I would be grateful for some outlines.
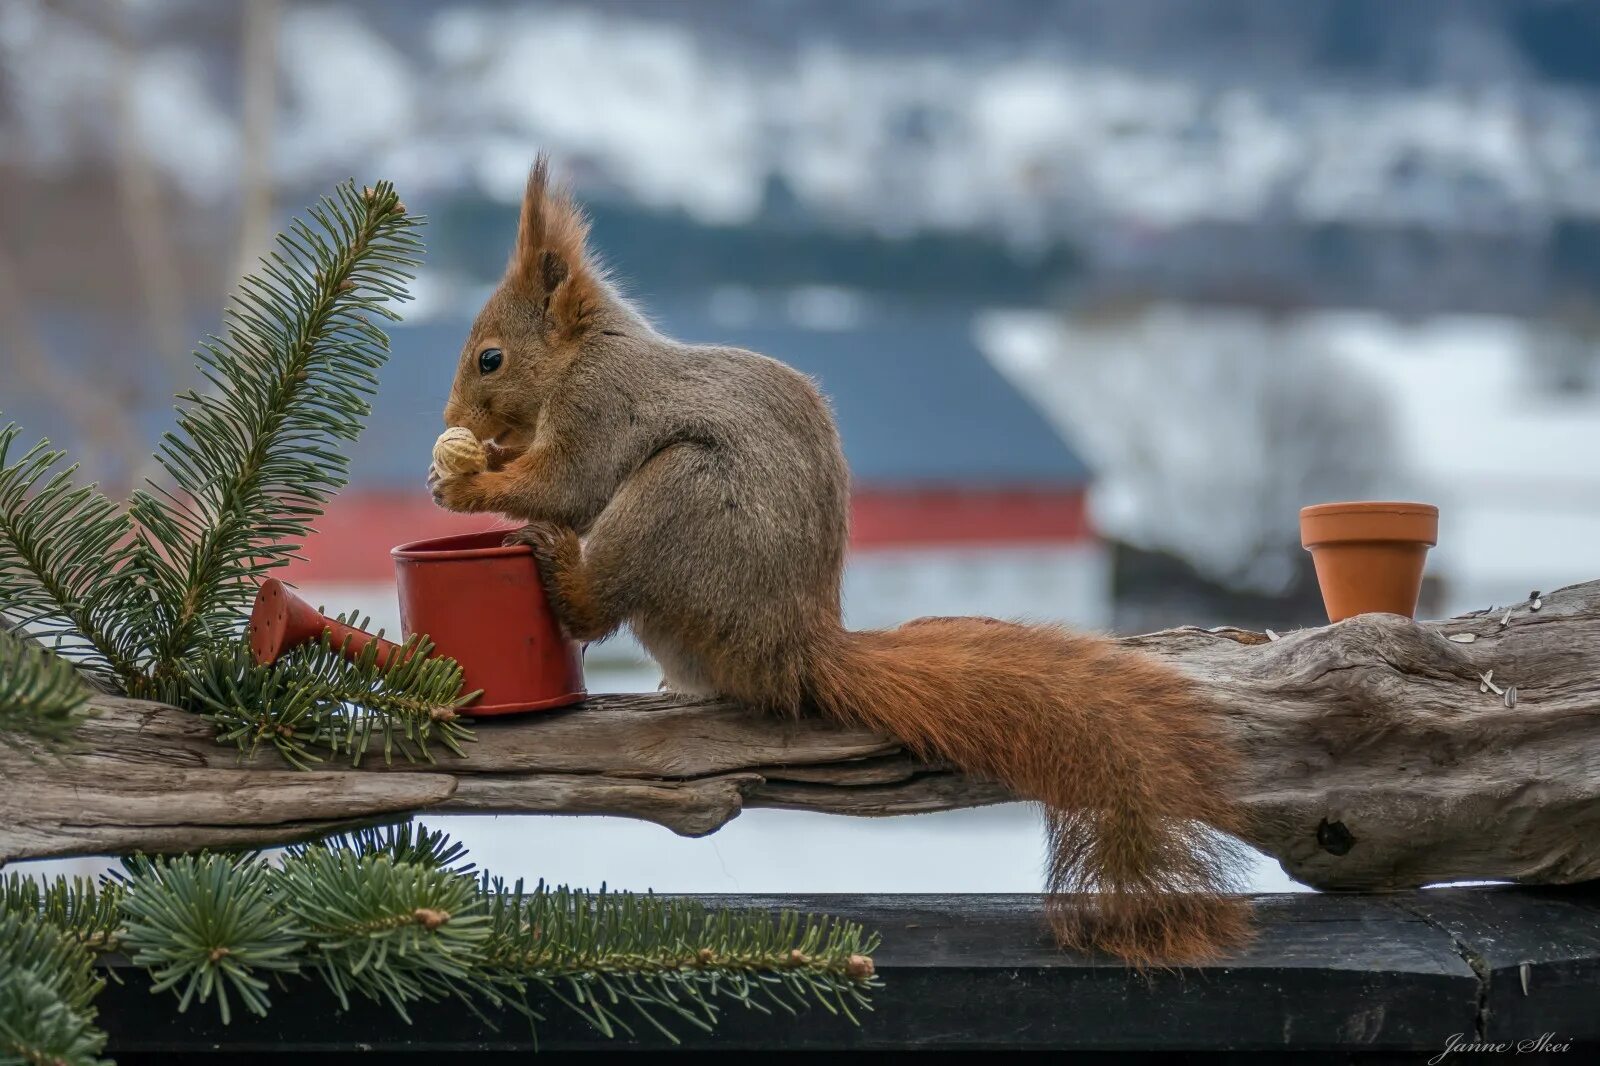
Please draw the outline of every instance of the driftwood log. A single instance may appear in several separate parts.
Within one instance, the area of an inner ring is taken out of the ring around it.
[[[1291,876],[1323,889],[1394,889],[1452,880],[1488,879],[1561,884],[1600,877],[1600,582],[1588,582],[1515,605],[1434,623],[1378,614],[1279,636],[1236,630],[1183,628],[1123,639],[1192,673],[1219,706],[1244,759],[1240,791],[1254,824],[1248,842],[1280,860]],[[911,759],[893,741],[819,720],[779,721],[728,703],[638,695],[597,697],[569,711],[480,724],[466,760],[443,754],[437,764],[334,766],[312,773],[290,770],[268,751],[246,763],[213,741],[207,722],[175,708],[105,696],[70,754],[50,754],[0,746],[0,862],[22,858],[281,843],[417,811],[607,814],[647,819],[689,836],[710,833],[748,807],[774,807],[870,816],[924,812],[1006,801],[1001,788]]]

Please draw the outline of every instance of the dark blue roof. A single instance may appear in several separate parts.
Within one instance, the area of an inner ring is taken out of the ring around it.
[[[663,316],[661,327],[671,335],[687,341],[731,344],[777,358],[815,379],[832,404],[855,480],[862,484],[901,486],[1063,487],[1083,485],[1091,478],[1085,464],[1049,423],[1042,413],[991,365],[971,340],[971,315],[960,310],[933,314],[881,314],[846,330],[810,330],[779,320],[732,327],[716,324],[704,315]]]
[[[1090,476],[1084,464],[1036,408],[993,368],[970,340],[970,317],[963,313],[885,316],[845,330],[807,330],[776,317],[735,327],[717,323],[704,313],[689,309],[655,316],[659,329],[684,341],[735,345],[776,357],[815,379],[833,405],[855,481],[862,484],[893,486],[1071,487],[1085,484]],[[369,427],[354,450],[353,482],[409,485],[419,480],[441,421],[442,408],[467,321],[395,327],[391,332],[393,352]]]
[[[992,367],[971,342],[970,313],[962,309],[875,314],[869,320],[845,330],[802,329],[777,311],[739,327],[716,322],[696,304],[655,317],[663,332],[687,341],[736,345],[778,358],[814,378],[833,405],[855,479],[860,484],[901,487],[1071,487],[1088,482],[1086,467],[1034,406]],[[392,353],[366,430],[350,451],[352,484],[421,489],[468,319],[391,327]],[[52,317],[44,331],[50,351],[60,353],[66,374],[73,373],[76,353],[114,343],[130,369],[149,365],[148,342],[125,331],[114,338],[93,322]],[[24,423],[28,440],[45,433],[77,450],[77,431],[33,397],[0,388],[0,410]],[[173,420],[169,397],[158,392],[140,398],[134,429],[149,449]],[[197,337],[215,323],[192,330]]]

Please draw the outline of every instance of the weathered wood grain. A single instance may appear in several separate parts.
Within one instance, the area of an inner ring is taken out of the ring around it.
[[[38,856],[186,850],[205,846],[240,846],[311,838],[338,827],[438,805],[456,790],[453,776],[433,773],[298,775],[298,780],[276,767],[246,767],[212,740],[210,726],[197,716],[163,705],[106,696],[94,699],[100,713],[81,728],[76,749],[62,753],[0,745],[0,861]]]
[[[1239,792],[1254,822],[1249,839],[1306,884],[1332,889],[1394,889],[1450,880],[1491,879],[1561,884],[1600,877],[1600,581],[1545,594],[1541,600],[1435,623],[1376,615],[1272,638],[1239,630],[1176,629],[1123,640],[1173,663],[1198,679],[1243,755]],[[892,740],[817,719],[780,720],[725,702],[642,695],[595,697],[577,709],[480,724],[467,760],[441,755],[437,765],[335,765],[311,774],[292,771],[266,753],[241,766],[234,750],[215,745],[205,722],[177,709],[111,697],[97,698],[102,714],[83,729],[78,751],[58,756],[0,748],[0,859],[277,842],[413,810],[611,814],[651,820],[690,836],[711,832],[746,808],[775,807],[872,816],[947,809],[1005,801],[1002,789],[908,757]],[[1516,687],[1515,699],[1484,687],[1489,674],[1496,688]]]
[[[1488,879],[1561,884],[1600,878],[1600,582],[1588,582],[1517,604],[1438,622],[1414,623],[1398,616],[1368,615],[1259,644],[1240,643],[1234,634],[1179,630],[1129,640],[1196,675],[1218,701],[1245,760],[1241,796],[1255,821],[1252,842],[1278,859],[1293,877],[1320,888],[1383,890],[1460,880]],[[1494,690],[1516,688],[1512,699]]]

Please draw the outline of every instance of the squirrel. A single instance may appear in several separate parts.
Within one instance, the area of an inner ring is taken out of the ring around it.
[[[1238,894],[1239,846],[1227,838],[1244,827],[1229,790],[1236,755],[1217,730],[1218,713],[1179,670],[1102,637],[984,618],[927,617],[887,630],[848,632],[841,621],[841,581],[848,535],[849,473],[830,409],[810,379],[774,359],[734,348],[683,344],[661,336],[619,292],[589,246],[587,218],[540,157],[530,171],[508,271],[477,316],[462,351],[443,417],[490,443],[491,464],[479,473],[428,475],[435,502],[455,512],[496,512],[526,524],[507,539],[532,547],[557,620],[575,641],[599,641],[626,624],[663,669],[666,690],[729,698],[784,716],[813,711],[893,737],[914,753],[999,782],[1044,808],[1047,836],[1046,913],[1060,947],[1106,951],[1138,966],[1200,961],[1239,945],[1250,935],[1249,906]]]

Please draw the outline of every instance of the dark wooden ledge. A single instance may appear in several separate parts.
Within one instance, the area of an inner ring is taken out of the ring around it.
[[[1036,896],[873,896],[713,897],[728,904],[795,907],[843,915],[866,922],[885,937],[875,959],[886,983],[859,1029],[816,1008],[793,1019],[729,1008],[717,1033],[678,1028],[686,1049],[1141,1050],[1188,1062],[1198,1053],[1247,1053],[1264,1062],[1293,1051],[1297,1063],[1337,1052],[1339,1061],[1424,1061],[1456,1039],[1516,1042],[1547,1035],[1573,1046],[1559,1061],[1587,1062],[1600,1046],[1600,889],[1506,888],[1420,890],[1382,895],[1283,895],[1259,897],[1260,935],[1240,956],[1211,966],[1139,975],[1115,963],[1061,955],[1045,939]],[[526,1052],[534,1047],[527,1026],[515,1017],[500,1017],[498,1033],[459,1008],[427,1011],[410,1027],[366,1003],[341,1016],[318,984],[298,982],[275,996],[272,1016],[220,1025],[209,1006],[177,1016],[170,1001],[152,1002],[143,973],[126,968],[100,999],[102,1022],[112,1035],[111,1053],[122,1063],[357,1051],[448,1054]],[[635,1038],[604,1039],[552,1003],[537,1044],[544,1051],[666,1048],[665,1039],[642,1029]],[[1462,1053],[1454,1061],[1482,1061]]]

